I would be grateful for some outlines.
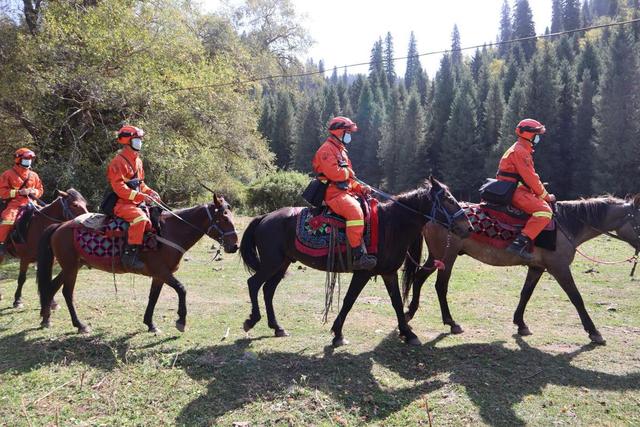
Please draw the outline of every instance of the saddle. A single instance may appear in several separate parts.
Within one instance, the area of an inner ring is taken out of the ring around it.
[[[117,259],[116,267],[120,267],[120,258],[123,252],[123,247],[127,240],[127,235],[129,224],[121,218],[97,213],[87,213],[74,218],[74,243],[76,250],[93,263],[100,265],[104,264],[107,269],[111,269]],[[158,246],[157,236],[160,235],[161,226],[160,215],[160,209],[152,208],[150,212],[150,218],[152,222],[152,230],[145,233],[142,248],[143,253],[157,250]]]
[[[346,253],[348,245],[346,233],[346,220],[332,211],[326,205],[316,208],[301,208],[297,215],[295,248],[300,252],[315,257],[328,256],[331,245],[331,239],[333,232],[337,237],[337,242],[335,246],[341,253]],[[360,204],[363,209],[365,226],[363,235],[367,252],[373,254],[377,253],[378,239],[378,203],[376,199],[363,200],[358,198]]]
[[[518,236],[530,217],[530,215],[510,205],[502,205],[492,204],[484,202],[479,204],[467,204],[462,206],[474,230],[470,238],[498,248],[505,248]],[[554,218],[538,236],[534,241],[534,245],[549,250],[555,250],[556,246],[557,229]]]

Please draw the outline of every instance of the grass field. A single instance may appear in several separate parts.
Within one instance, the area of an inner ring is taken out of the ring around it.
[[[524,316],[534,335],[523,339],[513,336],[517,328],[510,322],[526,272],[524,268],[493,268],[464,257],[457,262],[449,293],[452,313],[466,333],[452,337],[442,324],[431,277],[423,293],[422,307],[411,324],[424,345],[411,348],[398,340],[395,317],[382,281],[370,281],[348,317],[344,332],[351,345],[332,350],[329,324],[322,324],[324,274],[294,264],[274,297],[279,323],[292,334],[287,338],[274,338],[264,319],[247,336],[241,327],[250,310],[245,273],[238,255],[225,254],[222,261],[212,261],[211,241],[204,239],[189,254],[177,275],[186,286],[189,313],[187,331],[182,335],[174,329],[178,301],[173,290],[165,286],[156,310],[156,322],[163,332],[157,335],[149,334],[142,322],[150,280],[125,274],[117,277],[117,294],[110,274],[82,269],[75,292],[79,316],[93,328],[91,335],[77,335],[65,306],[54,314],[52,329],[39,330],[38,304],[33,269],[25,286],[25,309],[11,309],[17,265],[9,262],[2,266],[0,313],[0,425],[329,425],[429,425],[429,415],[433,425],[639,425],[640,417],[640,288],[629,279],[630,265],[600,266],[577,258],[572,270],[592,318],[609,344],[603,347],[591,346],[574,309],[557,284],[545,273]],[[584,246],[585,251],[607,260],[628,258],[633,249],[603,237]]]

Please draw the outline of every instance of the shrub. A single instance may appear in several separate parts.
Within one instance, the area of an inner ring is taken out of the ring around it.
[[[300,196],[310,181],[310,177],[298,172],[289,172],[279,171],[274,173],[270,174],[259,180],[248,188],[246,201],[247,207],[257,214],[267,213],[285,206],[304,206],[308,204]]]

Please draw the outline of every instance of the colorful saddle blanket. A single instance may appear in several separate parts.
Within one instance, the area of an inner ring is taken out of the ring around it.
[[[298,251],[305,254],[316,257],[327,256],[329,252],[329,247],[332,229],[337,227],[340,252],[346,252],[347,241],[344,218],[337,215],[327,208],[323,208],[319,213],[317,209],[302,208],[297,215],[296,238],[295,244]],[[370,199],[368,204],[362,203],[365,219],[364,240],[368,253],[377,253],[378,245],[378,200]]]
[[[485,243],[498,248],[506,248],[515,238],[520,232],[526,223],[528,218],[516,218],[504,212],[487,207],[485,204],[468,204],[463,206],[466,214],[474,230],[470,237],[475,240]],[[555,220],[552,220],[546,228],[539,235],[534,242],[535,246],[550,250],[555,250],[557,229],[555,226]]]
[[[90,262],[110,269],[114,267],[117,269],[121,267],[120,259],[127,236],[128,223],[121,218],[92,213],[88,213],[77,217],[73,220],[75,224],[74,231],[74,245],[76,250],[80,253]],[[142,251],[153,251],[157,249],[156,233],[145,233]]]

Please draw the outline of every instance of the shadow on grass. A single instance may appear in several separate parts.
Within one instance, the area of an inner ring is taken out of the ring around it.
[[[531,347],[521,338],[516,338],[519,349],[507,349],[502,342],[437,347],[444,334],[421,347],[413,348],[401,345],[394,333],[384,339],[373,351],[355,355],[342,352],[335,353],[328,347],[322,355],[303,355],[298,353],[266,352],[255,354],[247,351],[251,340],[239,340],[232,344],[191,350],[181,354],[180,366],[191,377],[200,381],[210,380],[207,393],[190,402],[177,417],[176,423],[182,425],[215,424],[217,419],[229,412],[240,409],[254,401],[267,402],[285,401],[298,383],[308,390],[319,390],[347,409],[356,406],[360,408],[358,415],[363,421],[383,420],[421,398],[424,394],[441,388],[446,384],[433,378],[439,374],[449,374],[449,383],[462,385],[468,397],[478,408],[484,422],[491,425],[525,425],[524,421],[516,415],[514,408],[525,396],[541,394],[547,385],[571,386],[615,391],[640,389],[640,373],[614,375],[575,367],[570,363],[577,355],[597,348],[590,344],[570,353],[553,355]],[[407,380],[415,381],[415,386],[399,389],[388,389],[381,386],[372,369],[374,362]],[[309,398],[308,411],[319,410],[313,399]]]

